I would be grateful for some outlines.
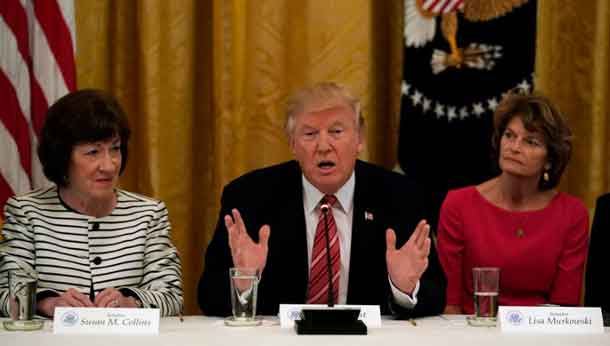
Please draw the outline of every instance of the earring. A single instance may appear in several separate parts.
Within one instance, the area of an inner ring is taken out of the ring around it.
[[[548,171],[545,171],[543,174],[543,179],[545,182],[549,182],[550,178],[549,177]]]

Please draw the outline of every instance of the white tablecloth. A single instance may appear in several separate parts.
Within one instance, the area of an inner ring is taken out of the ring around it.
[[[98,345],[111,346],[127,346],[195,345],[199,346],[234,345],[252,346],[263,345],[277,346],[324,345],[344,345],[349,346],[370,345],[374,346],[389,345],[405,346],[414,345],[430,346],[439,345],[465,346],[486,345],[526,346],[531,345],[539,346],[548,345],[610,345],[610,328],[606,328],[604,334],[592,335],[544,335],[502,334],[498,328],[478,327],[467,326],[464,316],[441,316],[418,319],[416,327],[407,321],[384,320],[381,329],[369,329],[369,336],[347,336],[323,335],[307,336],[297,335],[293,329],[281,329],[276,318],[265,318],[263,325],[258,327],[225,327],[222,319],[199,316],[186,316],[183,323],[177,318],[162,318],[159,335],[153,336],[76,335],[53,335],[51,321],[46,321],[43,330],[31,332],[11,332],[0,329],[0,346],[35,346],[42,345],[65,346],[94,346]]]

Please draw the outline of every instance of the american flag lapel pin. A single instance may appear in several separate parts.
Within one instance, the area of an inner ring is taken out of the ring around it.
[[[373,221],[374,217],[372,213],[367,211],[365,211],[364,216],[365,216],[365,220],[372,221]]]

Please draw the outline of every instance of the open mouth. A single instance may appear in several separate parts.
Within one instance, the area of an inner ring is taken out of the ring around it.
[[[320,161],[317,165],[319,168],[325,170],[334,168],[336,165],[334,162],[330,161]]]

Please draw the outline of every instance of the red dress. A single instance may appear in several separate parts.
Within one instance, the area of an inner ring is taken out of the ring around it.
[[[547,303],[563,305],[579,305],[580,301],[584,266],[588,247],[588,213],[583,203],[575,197],[559,192],[544,209],[519,212],[509,211],[496,206],[484,198],[475,187],[471,186],[450,191],[442,205],[438,230],[438,251],[441,264],[447,276],[447,304],[461,306],[465,314],[474,313],[472,267],[492,266],[501,268],[499,304],[530,306]]]

